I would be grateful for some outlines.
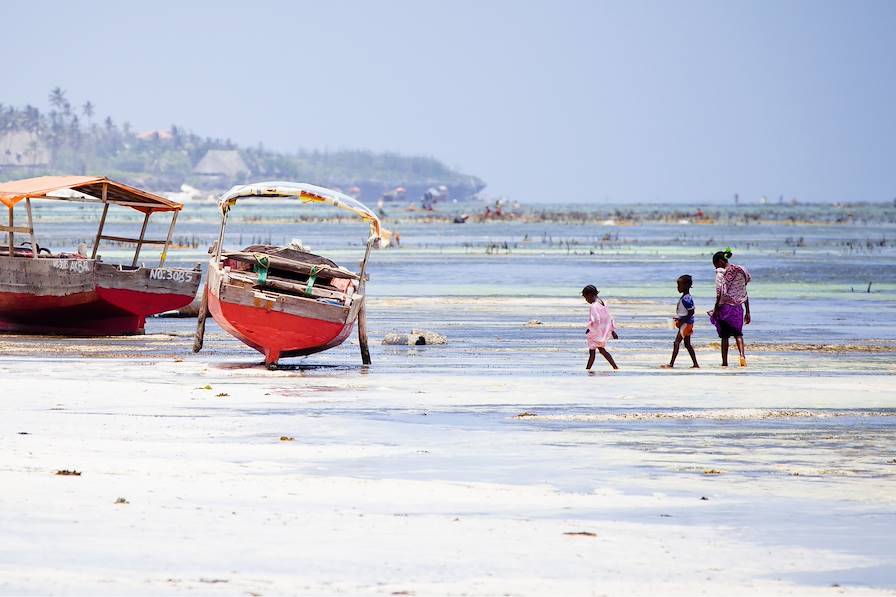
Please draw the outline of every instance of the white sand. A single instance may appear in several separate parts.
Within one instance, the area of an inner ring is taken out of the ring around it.
[[[761,357],[743,385],[727,383],[740,371],[659,372],[634,365],[627,371],[588,376],[572,367],[561,377],[415,372],[415,365],[432,365],[426,350],[377,351],[370,374],[354,368],[277,371],[232,366],[258,360],[248,352],[227,366],[207,356],[155,360],[2,358],[0,505],[0,594],[441,595],[837,595],[894,594],[896,578],[894,417],[876,417],[877,409],[896,408],[889,372],[825,376],[793,370],[784,376],[762,371]],[[328,353],[331,362],[355,362],[352,347]],[[850,411],[878,426],[850,429]],[[841,422],[827,432],[788,425]],[[58,469],[80,470],[82,476],[56,476]],[[650,361],[651,355],[629,355],[629,362]],[[537,416],[514,418],[525,410]]]

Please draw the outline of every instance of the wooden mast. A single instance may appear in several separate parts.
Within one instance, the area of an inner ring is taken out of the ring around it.
[[[28,225],[30,232],[30,238],[32,250],[32,258],[38,258],[38,248],[34,232],[33,220],[30,200],[29,196],[25,201],[26,205],[26,210]]]
[[[167,253],[171,242],[175,225],[177,218],[179,212],[174,210],[171,222],[169,228],[167,237],[160,259],[159,267],[163,266],[165,262],[167,257]]]
[[[132,267],[136,267],[141,249],[144,243],[145,234],[150,216],[152,212],[150,211],[145,214],[145,216],[135,251],[134,257],[132,263]]]
[[[208,311],[208,294],[210,291],[210,277],[212,268],[217,267],[220,261],[225,228],[229,210],[223,211],[218,239],[213,246],[213,256],[208,265],[206,273],[206,285],[201,289],[202,295],[199,312],[197,319],[197,328],[194,340],[193,352],[198,353],[203,348],[205,327]]]
[[[362,303],[358,313],[358,337],[362,360],[362,365],[370,365],[372,362],[369,351],[366,318],[366,266],[368,261],[372,246],[375,241],[372,237],[368,241],[365,255],[360,268],[359,294],[361,294],[361,299]]]
[[[8,211],[8,254],[11,258],[14,254],[14,223],[13,206],[9,206]],[[32,247],[33,251],[35,249]]]
[[[107,199],[108,184],[103,182],[102,191],[102,201],[104,205],[101,217],[92,252],[91,259],[96,259],[98,250],[99,243],[101,238],[109,206]]]

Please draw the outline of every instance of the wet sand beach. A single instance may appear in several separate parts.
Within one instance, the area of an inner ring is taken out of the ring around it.
[[[896,593],[896,432],[896,301],[893,243],[858,258],[843,242],[875,237],[896,238],[893,224],[807,227],[776,225],[663,225],[630,227],[517,224],[498,229],[490,224],[410,225],[402,231],[403,248],[375,253],[371,263],[369,318],[373,367],[361,368],[357,341],[267,370],[259,356],[209,322],[204,352],[191,353],[193,319],[151,319],[145,336],[106,339],[0,336],[0,372],[5,383],[0,411],[0,591],[6,594],[401,595],[883,595]],[[718,340],[702,312],[711,307],[712,271],[707,254],[723,241],[735,247],[735,261],[750,268],[753,323],[746,328],[749,367],[719,368]],[[612,373],[602,361],[585,373],[587,308],[577,293],[586,282],[600,287],[620,325],[620,340],[609,346],[622,370]],[[698,319],[694,341],[702,369],[659,370],[671,349],[676,276],[694,274]],[[363,237],[363,230],[339,224],[299,233],[280,223],[234,226],[233,235],[270,235],[275,243],[299,235],[314,248],[355,259],[338,241]],[[445,346],[384,346],[379,342],[388,332],[430,328],[448,337]],[[185,211],[185,228],[204,242],[215,228],[201,212],[192,220]],[[204,247],[177,251],[173,260],[184,264],[203,260]],[[580,238],[574,251],[541,238]],[[495,255],[486,248],[506,241],[512,249]],[[789,248],[784,238],[803,235],[803,246]],[[59,218],[73,240],[81,230]],[[600,244],[611,231],[621,242]]]

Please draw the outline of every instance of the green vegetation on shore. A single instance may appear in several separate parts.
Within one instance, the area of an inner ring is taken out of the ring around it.
[[[415,199],[430,187],[446,186],[454,197],[472,196],[486,185],[480,179],[457,172],[434,158],[357,150],[277,152],[262,147],[240,147],[229,139],[203,137],[175,124],[166,130],[137,133],[128,122],[117,123],[110,117],[99,117],[91,100],[74,107],[61,88],[56,87],[49,94],[50,111],[42,112],[31,104],[21,108],[0,104],[0,181],[49,174],[101,174],[139,186],[161,191],[175,191],[185,183],[201,188],[216,189],[252,180],[271,179],[299,180],[345,189],[356,187],[368,200],[399,187],[407,188],[407,198]],[[218,159],[203,167],[196,168],[211,151]]]

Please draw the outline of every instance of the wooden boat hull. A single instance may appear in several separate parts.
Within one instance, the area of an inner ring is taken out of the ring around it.
[[[360,297],[352,307],[321,304],[311,300],[298,297],[285,296],[228,284],[225,276],[212,264],[209,271],[209,282],[206,289],[208,309],[214,320],[226,331],[252,348],[263,354],[267,365],[275,364],[282,357],[302,356],[326,350],[342,344],[351,334],[361,301]]]
[[[200,271],[171,268],[128,268],[79,259],[0,257],[0,332],[11,333],[86,336],[127,335],[143,333],[147,316],[182,307],[190,303],[198,290]]]

